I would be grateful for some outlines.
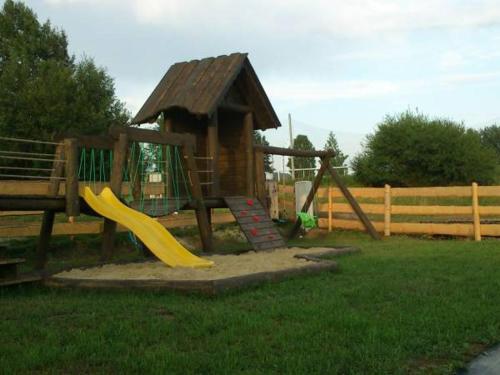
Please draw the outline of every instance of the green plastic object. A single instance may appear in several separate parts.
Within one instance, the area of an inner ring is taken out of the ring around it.
[[[298,215],[299,219],[300,218],[302,226],[307,229],[311,229],[316,227],[316,222],[315,217],[305,212],[299,212]]]

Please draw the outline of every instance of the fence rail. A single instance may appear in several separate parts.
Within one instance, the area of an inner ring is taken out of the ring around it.
[[[500,237],[500,186],[479,186],[473,184],[469,186],[409,188],[393,188],[387,185],[383,188],[350,188],[351,192],[358,200],[365,213],[369,215],[376,230],[387,236],[394,234],[413,234],[446,235],[472,237],[479,241],[482,236]],[[345,202],[339,189],[332,187],[320,187],[315,198],[315,211],[319,218],[318,223],[320,228],[331,230],[336,229],[364,230],[362,224],[356,219],[350,206]],[[19,225],[19,221],[11,221],[9,216],[26,215],[26,212],[1,212],[0,237],[14,237],[35,236],[39,235],[40,223],[22,221],[23,225]],[[9,195],[27,194],[36,195],[46,195],[49,182],[35,181],[31,182],[7,181],[3,180],[0,185],[0,194]],[[55,235],[94,234],[102,232],[102,221],[78,221],[74,223],[55,223],[54,228]],[[277,197],[274,201],[281,216],[291,219],[295,219],[295,194],[294,187],[289,185],[279,185],[277,189]],[[183,214],[158,219],[165,227],[172,228],[196,225],[195,215]],[[229,223],[234,221],[232,214],[216,212],[213,219],[213,223]],[[163,183],[149,183],[144,186],[148,194],[162,193],[164,189]],[[127,194],[129,187],[125,182],[122,186],[122,193]],[[106,184],[96,183],[97,192]],[[64,194],[64,185],[61,185],[59,194]],[[126,231],[124,227],[119,227],[120,231]],[[486,199],[488,204],[481,202]]]
[[[391,188],[388,184],[383,188],[353,188],[349,189],[354,197],[358,199],[364,212],[369,215],[377,231],[382,232],[386,236],[393,234],[413,234],[446,235],[472,237],[479,241],[482,236],[489,236],[500,237],[500,186],[480,186],[473,184],[469,186],[401,188]],[[321,187],[318,191],[315,198],[315,212],[319,217],[318,224],[320,228],[331,230],[335,228],[358,230],[363,230],[363,226],[354,216],[351,206],[342,200],[342,194],[339,189],[331,187]],[[281,215],[291,218],[295,218],[295,196],[293,186],[279,185],[278,190],[278,204]],[[484,198],[493,198],[493,203],[480,205],[479,201]],[[447,201],[458,201],[462,205],[448,203]],[[425,204],[415,204],[416,200],[424,201]],[[425,202],[431,200],[431,204]]]

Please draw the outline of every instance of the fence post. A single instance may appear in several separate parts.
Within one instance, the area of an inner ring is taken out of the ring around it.
[[[332,218],[333,214],[332,209],[333,211],[332,198],[332,188],[330,184],[328,187],[328,231],[331,232],[332,230]]]
[[[481,241],[480,217],[479,212],[478,191],[478,185],[475,181],[473,184],[472,182],[472,211],[473,217],[474,237],[475,241]]]
[[[387,184],[386,184],[384,188],[384,236],[390,237],[391,233],[391,186]]]

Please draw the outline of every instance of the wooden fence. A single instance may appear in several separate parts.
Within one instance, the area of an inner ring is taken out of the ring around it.
[[[365,213],[369,215],[376,229],[386,236],[399,233],[409,234],[447,235],[472,237],[479,241],[482,236],[500,237],[500,186],[472,186],[409,188],[392,188],[387,185],[383,188],[351,188],[350,191],[359,202]],[[358,230],[363,230],[361,223],[356,219],[349,204],[345,202],[339,189],[332,187],[320,187],[315,198],[315,211],[319,218],[319,227],[330,231],[336,228]],[[26,216],[27,212],[1,212],[0,217],[0,237],[16,237],[39,236],[40,221],[24,220],[13,216]],[[97,234],[102,232],[103,220],[88,221],[77,219],[75,223],[59,222],[54,225],[54,235]],[[277,199],[271,199],[277,204],[280,216],[290,219],[295,219],[295,194],[293,186],[279,185],[277,191]],[[0,194],[46,194],[47,183],[14,184],[15,182],[3,181],[0,185]],[[172,228],[196,225],[195,215],[188,213],[158,219],[167,228]],[[216,224],[235,222],[233,215],[228,212],[215,212],[212,222]],[[161,188],[161,184],[152,183],[147,189],[151,195]],[[127,193],[128,187],[124,184],[122,192]],[[119,226],[118,231],[127,230]]]
[[[359,201],[362,208],[369,216],[376,229],[388,236],[394,233],[413,234],[446,235],[473,237],[477,240],[481,240],[481,236],[489,236],[500,237],[500,186],[480,186],[473,184],[469,186],[406,188],[392,188],[388,185],[383,188],[350,188],[351,193]],[[342,199],[342,195],[339,189],[331,187],[323,187],[318,190],[315,200],[315,211],[319,218],[319,227],[331,230],[335,228],[359,230],[363,230],[363,226],[354,216],[350,205]],[[293,186],[280,186],[278,190],[278,203],[281,215],[291,218],[295,218],[295,203]],[[480,201],[488,200],[493,201],[480,205]],[[450,203],[456,201],[454,205]]]

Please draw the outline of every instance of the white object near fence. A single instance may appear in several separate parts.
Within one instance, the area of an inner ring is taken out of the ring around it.
[[[296,181],[295,184],[295,196],[296,212],[301,212],[302,208],[306,201],[307,197],[309,193],[312,188],[312,181]],[[314,213],[313,204],[311,204],[308,210],[308,214],[312,216]]]

